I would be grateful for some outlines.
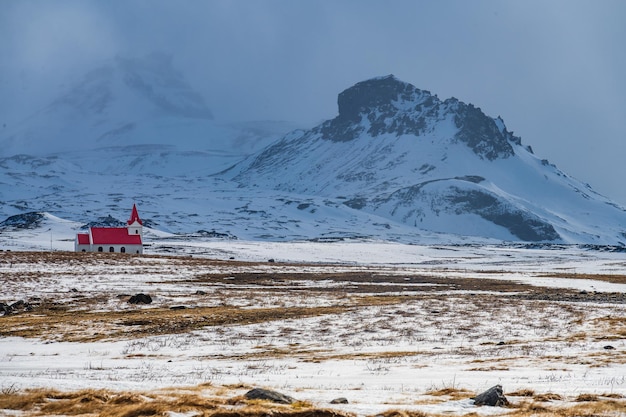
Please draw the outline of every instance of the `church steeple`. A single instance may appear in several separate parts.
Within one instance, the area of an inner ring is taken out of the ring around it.
[[[130,218],[127,222],[127,227],[129,235],[142,235],[142,229],[143,223],[138,214],[138,212],[135,203],[133,206]]]
[[[130,219],[127,222],[128,225],[132,225],[134,222],[138,222],[141,225],[143,225],[142,221],[139,217],[138,212],[136,206],[136,204],[133,204],[133,206]]]

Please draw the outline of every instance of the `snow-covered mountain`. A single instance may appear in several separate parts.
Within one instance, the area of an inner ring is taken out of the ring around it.
[[[339,116],[309,130],[292,130],[289,124],[262,122],[222,126],[211,119],[211,111],[164,57],[154,56],[140,60],[116,59],[91,75],[3,140],[6,156],[0,158],[0,218],[31,212],[47,212],[83,225],[109,215],[122,221],[135,201],[144,219],[157,229],[181,233],[213,230],[233,237],[274,240],[361,237],[418,242],[495,240],[614,244],[626,243],[626,211],[538,157],[506,128],[502,119],[487,117],[480,109],[452,98],[444,101],[392,76],[375,78],[354,85],[338,95]],[[46,152],[45,141],[52,150],[57,141],[70,145],[71,150]],[[21,149],[21,154],[7,154],[6,149]],[[38,152],[27,152],[31,142]]]
[[[507,130],[502,119],[488,117],[480,109],[452,98],[442,101],[434,95],[390,76],[360,82],[338,95],[338,116],[310,130],[291,133],[239,167],[232,177],[237,182],[258,188],[344,200],[344,204],[352,208],[411,226],[439,232],[527,241],[589,241],[626,242],[626,212],[582,183],[568,176],[549,163],[534,156],[530,147],[523,146],[520,139]]]

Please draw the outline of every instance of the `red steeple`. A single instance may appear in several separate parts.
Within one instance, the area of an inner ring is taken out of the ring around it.
[[[127,222],[128,226],[129,225],[133,224],[136,220],[140,225],[143,225],[142,221],[139,217],[137,209],[135,204],[133,204],[133,206],[130,219]]]

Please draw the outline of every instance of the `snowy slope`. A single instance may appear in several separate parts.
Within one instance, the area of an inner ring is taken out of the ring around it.
[[[125,220],[133,203],[137,203],[141,217],[158,230],[179,233],[193,233],[203,230],[237,236],[242,239],[289,240],[295,239],[360,237],[392,240],[417,241],[433,235],[377,216],[355,210],[337,201],[311,196],[301,196],[280,192],[269,193],[265,190],[238,188],[236,184],[213,176],[199,175],[159,175],[149,172],[130,175],[91,171],[78,165],[48,158],[20,157],[23,162],[16,167],[15,157],[0,162],[0,209],[3,218],[30,212],[47,212],[84,224],[109,215],[119,220]],[[0,235],[4,232],[0,222]],[[432,238],[428,241],[442,241]]]
[[[584,241],[616,243],[626,241],[626,212],[595,192],[588,186],[568,176],[547,162],[534,156],[530,148],[522,146],[521,140],[506,130],[503,121],[486,116],[479,109],[452,99],[442,101],[427,92],[389,76],[358,83],[339,95],[339,116],[309,131],[293,132],[230,174],[235,181],[262,188],[341,199],[350,207],[412,226],[438,232],[490,237],[507,240],[579,242]]]

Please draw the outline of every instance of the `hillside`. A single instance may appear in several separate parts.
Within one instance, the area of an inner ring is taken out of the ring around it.
[[[453,98],[442,101],[436,96],[389,75],[361,82],[338,95],[338,116],[310,130],[294,132],[269,147],[233,172],[232,178],[241,185],[334,199],[354,209],[411,226],[438,232],[487,237],[506,240],[579,242],[586,241],[623,242],[626,238],[623,225],[626,220],[626,212],[579,181],[567,175],[550,163],[535,156],[529,146],[523,146],[520,138],[508,131],[502,119],[488,117],[478,108]]]

